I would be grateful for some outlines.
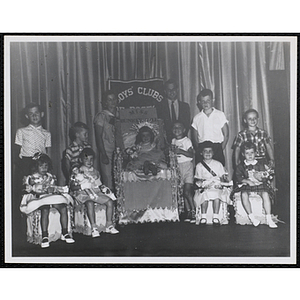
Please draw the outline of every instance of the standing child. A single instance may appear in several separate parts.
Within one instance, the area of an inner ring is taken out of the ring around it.
[[[196,223],[195,213],[195,209],[192,192],[193,194],[193,159],[194,153],[192,143],[190,139],[186,136],[186,132],[185,128],[183,124],[179,122],[175,122],[173,126],[173,134],[175,138],[172,139],[172,144],[174,148],[174,152],[176,153],[182,180],[183,184],[183,191],[185,203],[186,213],[186,217],[184,220],[185,222]]]
[[[225,189],[223,189],[223,185],[228,181],[227,174],[222,164],[218,161],[213,159],[214,149],[214,144],[209,141],[205,141],[201,146],[200,150],[203,157],[202,161],[197,164],[195,173],[196,185],[201,189],[196,190],[194,198],[195,203],[197,207],[201,207],[201,214],[200,225],[205,225],[207,222],[207,217],[208,201],[213,201],[213,225],[218,226],[220,225],[219,215],[220,205],[220,201],[227,202],[229,195],[228,191]]]
[[[68,233],[68,217],[66,204],[72,203],[72,199],[69,195],[64,193],[64,189],[56,186],[56,179],[55,175],[51,174],[52,168],[52,164],[50,159],[46,154],[38,153],[33,157],[33,173],[24,178],[25,189],[27,193],[23,196],[20,208],[21,212],[28,214],[37,209],[41,209],[41,223],[42,235],[41,248],[48,248],[50,244],[48,232],[50,205],[58,210],[60,214],[60,219],[62,230],[61,240],[66,241],[66,243],[73,243],[75,242]]]
[[[241,145],[245,142],[250,142],[254,143],[256,148],[255,157],[258,160],[263,160],[264,163],[269,165],[270,169],[275,167],[274,162],[274,156],[273,149],[271,143],[271,139],[269,135],[265,130],[258,128],[258,122],[259,116],[258,112],[254,109],[250,109],[245,112],[243,116],[243,120],[246,125],[246,129],[239,132],[234,142],[233,147],[235,150],[235,163],[237,167],[241,160],[240,154],[241,150]]]
[[[242,204],[251,222],[254,226],[258,226],[260,223],[260,221],[254,217],[249,199],[249,193],[254,192],[258,193],[262,198],[264,207],[266,214],[267,223],[270,228],[276,228],[277,226],[274,222],[271,217],[271,202],[269,194],[272,188],[267,182],[269,175],[270,170],[262,161],[256,160],[255,156],[256,152],[256,147],[254,143],[248,142],[243,143],[241,148],[241,152],[245,160],[239,164],[236,169],[235,174],[236,182],[239,186],[237,191],[241,191],[241,196]]]
[[[39,105],[34,103],[29,103],[25,108],[25,116],[29,123],[28,127],[19,128],[16,133],[15,142],[17,149],[17,153],[18,157],[16,161],[16,172],[17,178],[16,178],[18,187],[21,191],[22,181],[23,177],[31,173],[30,168],[32,164],[32,158],[36,152],[46,153],[48,148],[51,147],[51,133],[42,127],[42,118],[44,117],[44,113]]]
[[[94,123],[96,143],[100,156],[100,166],[101,178],[104,184],[113,190],[113,167],[112,169],[113,161],[113,153],[115,149],[115,118],[116,112],[117,98],[113,91],[109,90],[103,96],[102,102],[103,110],[95,116]]]
[[[97,203],[106,205],[106,233],[115,234],[120,233],[113,225],[112,219],[113,215],[113,209],[114,207],[112,199],[116,200],[112,193],[103,193],[104,189],[100,180],[100,175],[98,171],[94,168],[94,163],[95,155],[94,151],[90,148],[84,148],[80,154],[79,158],[82,165],[80,166],[79,171],[77,165],[73,169],[73,173],[71,176],[70,186],[74,197],[80,204],[84,204],[86,206],[88,218],[90,222],[92,230],[92,237],[99,237],[100,235],[96,223],[95,216],[94,203]]]
[[[200,93],[197,98],[197,103],[203,107],[202,111],[196,115],[193,119],[192,126],[193,129],[192,134],[193,140],[198,149],[196,152],[196,163],[200,162],[200,157],[198,155],[200,152],[201,144],[205,141],[211,141],[214,145],[214,159],[220,161],[224,167],[225,165],[225,158],[223,152],[227,144],[229,136],[229,132],[228,121],[225,116],[223,112],[214,108],[213,94],[211,90],[207,89],[203,89]]]
[[[72,170],[74,166],[79,164],[79,156],[81,152],[84,148],[91,148],[91,146],[88,142],[88,128],[86,124],[81,122],[77,122],[70,128],[70,132],[69,134],[72,141],[72,142],[69,146],[65,151],[64,162],[64,170],[66,174],[65,174],[67,181],[69,180]]]

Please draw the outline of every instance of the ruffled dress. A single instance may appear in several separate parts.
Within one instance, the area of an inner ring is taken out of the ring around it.
[[[52,186],[53,187],[56,183],[56,179],[55,175],[48,173],[44,176],[38,173],[34,173],[34,174],[24,177],[25,193],[22,198],[21,202],[20,207],[21,212],[28,214],[45,205],[62,204],[73,204],[73,199],[68,193],[68,187],[57,187],[56,185],[56,190],[60,191],[52,194],[47,193],[47,188]],[[44,193],[40,191],[43,189]]]
[[[80,186],[84,187],[86,184],[90,188],[82,188],[78,190],[72,192],[72,195],[77,203],[78,204],[82,204],[86,202],[91,200],[97,203],[102,204],[106,203],[111,198],[103,193],[100,188],[102,184],[100,178],[100,174],[94,167],[88,168],[84,166],[80,166],[78,175],[73,173],[71,176],[70,183],[71,186]]]

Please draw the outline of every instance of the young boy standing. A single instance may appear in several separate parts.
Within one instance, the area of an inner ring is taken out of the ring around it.
[[[228,121],[225,116],[223,112],[214,108],[213,95],[212,91],[208,89],[203,89],[200,93],[197,98],[197,103],[203,107],[202,111],[196,115],[193,119],[192,126],[193,129],[192,134],[193,140],[197,146],[198,150],[196,152],[196,164],[200,161],[199,153],[200,153],[201,144],[205,141],[212,141],[214,148],[214,154],[213,158],[221,162],[224,167],[225,165],[225,158],[223,152],[227,144],[229,136],[229,132]]]
[[[175,122],[173,126],[173,134],[175,138],[172,139],[172,145],[177,156],[180,171],[183,184],[183,189],[185,206],[186,210],[186,217],[184,220],[185,222],[196,223],[195,214],[195,208],[194,204],[192,191],[193,187],[193,159],[194,153],[191,140],[186,136],[186,130],[183,124],[179,122]]]
[[[233,146],[235,153],[235,161],[236,167],[241,162],[240,151],[241,147],[243,143],[247,142],[251,142],[255,145],[256,149],[255,156],[256,159],[261,160],[266,164],[268,164],[270,168],[274,168],[274,156],[273,149],[271,145],[271,139],[269,135],[265,130],[258,127],[258,120],[259,116],[258,112],[254,109],[250,109],[245,112],[243,116],[243,120],[246,125],[246,129],[239,132],[234,142]]]
[[[30,174],[31,170],[30,170],[32,163],[32,158],[34,154],[38,152],[46,154],[47,148],[51,147],[51,133],[42,127],[42,118],[44,117],[44,113],[41,109],[39,105],[34,103],[29,103],[25,108],[25,116],[29,123],[28,127],[19,128],[16,133],[15,140],[15,144],[17,148],[16,171],[18,188],[21,189],[23,177]]]
[[[72,127],[70,130],[70,137],[72,141],[72,142],[69,146],[65,151],[64,162],[65,160],[65,168],[67,180],[69,179],[73,167],[80,164],[80,160],[79,156],[81,152],[84,148],[91,148],[91,146],[88,142],[88,128],[86,124],[81,122],[76,122]]]

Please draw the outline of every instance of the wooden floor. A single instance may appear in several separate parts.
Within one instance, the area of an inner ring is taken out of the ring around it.
[[[219,227],[215,227],[208,225],[204,227],[182,222],[162,222],[158,223],[134,224],[118,227],[120,233],[116,235],[111,235],[102,233],[100,237],[95,239],[81,234],[74,234],[75,244],[67,244],[61,241],[52,242],[49,248],[41,250],[40,246],[27,243],[24,235],[20,236],[20,230],[13,238],[13,244],[12,251],[13,257],[125,257],[288,257],[290,254],[290,239],[289,224],[278,224],[278,229],[271,229],[265,225],[261,225],[257,227],[251,226],[244,226],[233,223]]]

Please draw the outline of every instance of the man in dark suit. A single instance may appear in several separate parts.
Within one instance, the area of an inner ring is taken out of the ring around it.
[[[176,81],[170,78],[164,85],[165,97],[157,108],[158,117],[164,121],[164,126],[166,131],[167,139],[168,143],[171,143],[173,135],[172,130],[173,125],[176,121],[182,123],[186,129],[186,132],[188,132],[190,128],[191,124],[190,112],[190,108],[189,104],[178,100],[178,86]]]

